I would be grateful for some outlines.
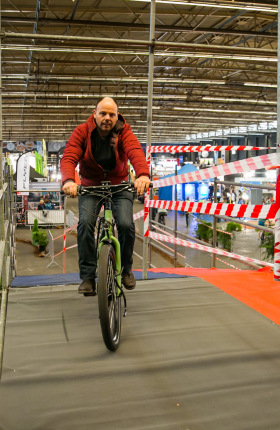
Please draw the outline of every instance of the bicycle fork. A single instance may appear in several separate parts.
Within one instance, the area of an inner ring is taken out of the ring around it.
[[[117,287],[116,289],[117,297],[121,298],[122,297],[123,297],[124,303],[124,312],[123,316],[125,317],[127,314],[127,304],[125,295],[123,290],[121,278],[121,257],[120,244],[118,240],[113,234],[110,238],[112,241],[114,245],[116,260],[116,267],[115,282]]]

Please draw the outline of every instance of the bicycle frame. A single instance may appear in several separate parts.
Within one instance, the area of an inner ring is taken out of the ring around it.
[[[126,302],[126,298],[122,288],[121,273],[122,268],[121,261],[121,253],[119,240],[114,236],[114,223],[113,218],[111,198],[114,191],[109,190],[110,187],[114,189],[118,187],[125,187],[122,189],[133,189],[133,184],[126,183],[118,185],[111,185],[108,181],[103,181],[100,186],[94,187],[88,187],[78,186],[78,195],[91,194],[93,188],[98,188],[100,192],[105,192],[105,195],[103,195],[104,215],[99,222],[97,243],[96,253],[97,251],[97,263],[99,266],[99,259],[102,246],[106,243],[110,243],[113,247],[115,252],[116,264],[116,270],[117,272],[114,277],[116,284],[116,297],[123,297],[124,301],[125,310],[124,311],[124,316],[126,316],[127,310]]]
[[[117,284],[117,294],[119,297],[122,293],[121,288],[121,257],[120,244],[118,240],[114,235],[113,230],[113,219],[111,205],[110,201],[106,199],[104,203],[104,222],[103,229],[104,235],[101,234],[101,238],[98,245],[98,253],[97,260],[99,263],[99,257],[101,248],[105,242],[109,242],[113,244],[115,250],[116,260],[116,265],[117,273],[115,277]]]

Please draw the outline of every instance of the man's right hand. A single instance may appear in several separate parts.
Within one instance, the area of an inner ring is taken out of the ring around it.
[[[63,185],[62,189],[65,194],[68,195],[73,198],[77,197],[77,189],[78,185],[74,182],[72,181],[68,181]]]

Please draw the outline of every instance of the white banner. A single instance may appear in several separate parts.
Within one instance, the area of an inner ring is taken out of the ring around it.
[[[20,190],[28,190],[29,188],[30,169],[29,158],[30,154],[29,151],[18,158],[17,163],[17,189]],[[20,192],[19,195],[29,195],[29,192]]]

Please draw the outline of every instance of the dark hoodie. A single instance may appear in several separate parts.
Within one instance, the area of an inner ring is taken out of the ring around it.
[[[63,185],[68,180],[75,181],[75,169],[78,163],[80,168],[81,182],[83,186],[99,185],[101,181],[108,180],[113,184],[118,184],[123,180],[128,180],[128,167],[127,162],[130,161],[136,173],[136,177],[143,176],[149,176],[149,170],[143,150],[138,140],[123,117],[119,114],[118,120],[114,128],[109,135],[110,142],[109,143],[115,154],[115,165],[113,169],[108,171],[98,164],[93,155],[95,150],[94,145],[95,138],[92,139],[92,134],[96,128],[96,123],[92,114],[86,122],[78,126],[73,132],[66,145],[61,162],[60,167]]]

